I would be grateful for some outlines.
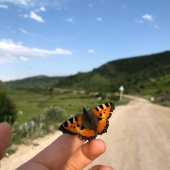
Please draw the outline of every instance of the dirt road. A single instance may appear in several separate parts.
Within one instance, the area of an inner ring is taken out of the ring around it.
[[[92,163],[87,169],[93,165],[98,164],[103,164],[112,166],[116,170],[170,170],[170,109],[165,107],[159,106],[151,103],[143,99],[136,98],[125,106],[120,106],[116,107],[113,115],[110,119],[110,125],[108,131],[108,133],[97,137],[102,139],[106,142],[107,148],[106,152]],[[8,158],[2,160],[2,170],[13,170],[20,165],[28,160],[57,138],[57,136],[61,134],[59,131],[54,134],[49,135],[42,139],[39,139],[33,142],[40,144],[37,146],[21,146],[16,153],[12,155]]]
[[[165,107],[159,106],[151,103],[143,99],[137,98],[132,101],[128,105],[116,107],[116,109],[110,121],[109,129],[107,134],[100,138],[106,141],[107,147],[107,151],[90,165],[103,164],[112,166],[116,170],[170,170],[170,109]]]

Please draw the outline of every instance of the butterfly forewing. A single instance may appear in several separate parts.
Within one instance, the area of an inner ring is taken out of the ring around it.
[[[81,122],[82,118],[81,120],[82,114],[78,114],[80,115],[76,115],[76,116],[71,118],[65,122],[61,125],[60,124],[59,131],[60,129],[63,133],[74,134],[78,134],[80,131],[81,126]]]
[[[114,104],[113,102],[109,102],[109,103],[102,104],[96,107],[91,109],[90,112],[91,113],[93,113],[98,116],[98,122],[97,129],[98,133],[96,134],[101,134],[106,133],[109,125],[109,123],[108,119],[111,117],[112,113],[115,108],[114,109]]]
[[[113,102],[109,102],[109,103],[102,104],[96,107],[91,109],[90,112],[94,113],[95,114],[100,118],[102,118],[106,119],[110,118],[111,115],[113,110],[114,110],[114,103]]]

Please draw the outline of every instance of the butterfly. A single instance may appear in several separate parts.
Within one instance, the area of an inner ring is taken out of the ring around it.
[[[96,138],[98,136],[96,135],[101,135],[104,133],[106,133],[109,125],[109,121],[108,120],[111,116],[114,109],[115,109],[114,104],[113,102],[107,102],[109,103],[102,104],[93,108],[92,107],[89,111],[87,110],[83,107],[83,113],[75,116],[66,121],[62,124],[59,126],[59,130],[65,133],[72,135],[77,135],[80,139],[85,140],[89,140],[89,141]]]

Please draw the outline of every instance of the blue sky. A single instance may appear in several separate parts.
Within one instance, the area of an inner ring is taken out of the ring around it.
[[[120,1],[116,0],[0,0],[0,80],[6,81],[39,75],[55,76],[72,75],[81,72],[89,71],[113,60],[129,57],[155,53],[170,50],[170,0],[145,0],[141,1],[123,0]]]

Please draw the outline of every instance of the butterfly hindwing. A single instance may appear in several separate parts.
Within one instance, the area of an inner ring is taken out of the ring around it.
[[[96,138],[97,134],[92,130],[86,129],[87,128],[82,128],[80,131],[79,135],[78,136],[83,140],[91,140]]]
[[[100,134],[100,135],[107,132],[108,127],[109,125],[109,121],[105,119],[103,119],[99,120],[99,122],[97,128],[98,133],[96,134]]]
[[[61,125],[60,124],[59,130],[60,130],[64,133],[65,133],[73,135],[77,135],[83,140],[94,139],[96,137],[96,133],[95,135],[94,131],[87,129],[82,126],[82,114],[78,114],[80,115],[76,115],[76,116],[71,118],[65,122]]]

